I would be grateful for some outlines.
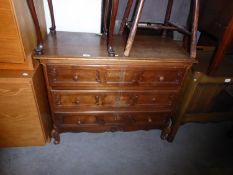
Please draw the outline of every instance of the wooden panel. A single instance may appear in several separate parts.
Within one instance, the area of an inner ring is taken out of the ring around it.
[[[201,113],[210,112],[211,109],[214,103],[214,99],[221,90],[224,85],[222,84],[199,84],[196,89],[189,107],[188,112],[189,113]]]
[[[175,101],[177,94],[171,91],[131,91],[52,91],[52,102],[55,109],[54,110],[70,109],[74,110],[85,111],[97,110],[101,111],[108,110],[119,110],[116,108],[121,108],[127,110],[136,110],[140,109],[145,111],[148,110],[152,111],[154,110],[158,110],[161,108],[165,108],[170,109]]]
[[[49,106],[46,90],[46,87],[41,64],[36,70],[32,79],[33,92],[34,94],[37,106],[38,114],[39,114],[38,116],[40,120],[40,125],[42,126],[42,130],[45,138],[48,142],[50,139],[50,134],[52,126],[51,116]]]
[[[25,58],[24,53],[22,46],[21,40],[17,26],[16,20],[14,14],[14,12],[12,8],[11,3],[9,0],[0,0],[1,7],[0,8],[0,57],[0,62],[17,63],[23,63]]]
[[[17,24],[19,29],[20,35],[24,49],[26,58],[29,59],[31,59],[31,55],[33,51],[36,47],[36,35],[34,25],[26,0],[11,0],[14,5],[14,11],[16,15],[17,19]],[[47,33],[46,28],[46,27],[44,11],[43,0],[38,0],[34,1],[37,14],[40,25],[41,31],[44,38]]]
[[[1,1],[0,5],[1,3],[0,9],[11,9],[11,5],[10,0],[1,0],[0,3]]]
[[[59,86],[64,87],[68,89],[72,87],[81,88],[93,88],[93,86],[96,88],[108,88],[113,86],[129,87],[141,87],[139,86],[150,88],[158,87],[169,88],[178,88],[182,81],[184,76],[185,70],[184,68],[175,68],[169,67],[161,68],[159,65],[151,67],[137,66],[129,66],[127,67],[123,65],[114,66],[112,65],[104,66],[106,65],[95,65],[97,66],[85,65],[81,66],[63,65],[54,65],[47,66],[47,71],[50,85],[56,88]]]
[[[31,55],[33,51],[36,46],[36,38],[34,26],[31,15],[30,15],[26,0],[0,0],[0,43],[0,69],[34,70],[32,69],[38,65],[32,60]],[[36,0],[35,3],[36,8],[43,36],[45,36],[46,32],[45,16],[44,15],[43,0]]]
[[[106,38],[99,35],[87,33],[67,32],[60,32],[56,32],[56,37],[53,37],[50,33],[45,43],[45,50],[44,55],[36,56],[36,58],[41,59],[73,58],[81,58],[87,55],[89,56],[86,58],[98,58],[102,59],[104,58],[108,58],[108,54],[106,50]],[[180,42],[175,41],[170,38],[162,38],[158,36],[152,35],[137,35],[134,42],[134,47],[132,48],[131,57],[124,57],[124,51],[125,39],[119,35],[114,37],[114,47],[118,56],[118,59],[132,59],[144,60],[142,59],[152,60],[156,59],[164,61],[172,60],[190,62],[195,61],[190,58],[188,54]]]
[[[113,114],[109,113],[111,114],[58,114],[56,115],[57,121],[56,126],[67,128],[72,127],[80,128],[85,127],[91,127],[112,126],[123,126],[127,128],[127,126],[133,126],[133,125],[137,126],[154,125],[161,126],[165,127],[168,123],[169,119],[169,113],[137,113],[117,114],[118,113]]]
[[[48,118],[48,111],[45,106],[42,110],[41,102],[46,103],[43,97],[37,100],[34,93],[37,92],[38,94],[38,89],[34,89],[32,79],[33,78],[29,76],[28,78],[0,78],[0,147],[25,146],[43,145],[47,142],[48,136],[48,130],[46,133],[46,125],[44,126],[45,123],[42,118]],[[38,71],[36,74],[38,75]],[[41,119],[41,115],[43,115]],[[41,88],[40,87],[35,88]]]

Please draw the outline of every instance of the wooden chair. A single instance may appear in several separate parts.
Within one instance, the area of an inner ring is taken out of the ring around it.
[[[115,55],[115,52],[113,46],[113,37],[115,25],[116,18],[118,11],[119,0],[103,0],[104,11],[103,24],[103,32],[107,37],[107,47],[108,55],[112,57],[116,56]]]
[[[104,32],[107,36],[107,49],[109,56],[115,56],[115,53],[113,47],[113,35],[115,26],[115,22],[117,14],[119,0],[103,0],[104,4],[105,4],[104,17]],[[27,0],[27,3],[33,20],[35,27],[37,38],[37,47],[35,50],[36,54],[40,55],[43,54],[43,41],[39,23],[36,12],[34,4],[34,0]],[[51,18],[51,22],[52,26],[50,28],[51,33],[56,33],[56,27],[54,13],[52,0],[47,0],[48,2],[49,9]],[[109,25],[107,24],[110,23]]]
[[[219,67],[221,63],[224,58],[225,53],[226,51],[233,42],[233,17],[232,15],[231,19],[228,24],[224,32],[223,36],[220,41],[214,55],[211,63],[209,67],[208,74],[210,75],[214,75],[216,71]]]
[[[196,55],[196,43],[197,39],[196,38],[198,25],[199,9],[199,0],[192,0],[193,4],[192,26],[192,30],[190,31],[185,28],[174,23],[170,21],[171,14],[173,5],[173,0],[168,0],[168,3],[166,11],[165,19],[163,24],[155,23],[141,23],[139,22],[142,12],[144,5],[145,0],[139,0],[137,1],[135,14],[133,18],[133,22],[132,23],[128,21],[128,18],[132,7],[133,1],[134,0],[128,0],[128,2],[122,21],[120,29],[120,33],[122,34],[123,33],[126,26],[128,26],[130,29],[129,37],[128,38],[124,53],[125,56],[129,56],[131,51],[134,40],[136,34],[137,28],[143,28],[159,30],[163,30],[163,37],[166,37],[167,30],[172,30],[177,31],[184,34],[185,35],[184,40],[185,41],[190,40],[190,46],[190,47],[185,49],[191,50],[190,51],[190,57],[195,59]],[[187,47],[186,43],[184,46]]]

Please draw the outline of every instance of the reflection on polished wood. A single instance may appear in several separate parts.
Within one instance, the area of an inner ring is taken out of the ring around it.
[[[106,51],[106,40],[101,36],[93,34],[65,32],[56,32],[56,37],[50,34],[45,42],[44,55],[35,55],[34,58],[39,59],[43,66],[45,75],[53,122],[53,129],[51,135],[55,139],[54,144],[60,143],[60,133],[67,132],[90,132],[123,131],[158,129],[162,130],[161,135],[161,139],[166,139],[170,131],[171,117],[176,106],[180,96],[180,92],[186,72],[191,66],[194,60],[190,59],[189,54],[182,48],[182,43],[173,41],[172,39],[153,36],[138,36],[135,41],[135,45],[132,51],[131,57],[125,57],[123,54],[125,40],[122,35],[114,38],[114,47],[119,55],[115,57],[109,57]]]
[[[108,55],[106,52],[105,46],[106,40],[102,37],[98,35],[94,34],[90,34],[69,32],[57,32],[55,38],[51,33],[44,42],[44,54],[39,56],[34,57],[39,59],[48,58],[52,59],[55,58],[77,58],[75,57],[83,58],[98,58],[107,59]],[[126,57],[123,55],[125,39],[123,36],[116,36],[114,40],[114,45],[118,56],[114,59],[133,59],[164,60],[162,61],[174,60],[178,61],[180,60],[190,62],[195,61],[189,58],[188,54],[183,48],[181,42],[174,41],[169,38],[163,38],[155,36],[151,36],[139,35],[135,40],[134,46],[132,49],[131,57]]]

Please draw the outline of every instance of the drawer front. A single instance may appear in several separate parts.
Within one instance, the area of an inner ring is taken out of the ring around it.
[[[130,109],[139,108],[147,110],[155,110],[161,107],[166,107],[170,109],[176,99],[177,95],[175,91],[95,91],[91,90],[87,91],[72,90],[68,91],[55,90],[51,91],[52,101],[54,108],[60,110],[64,109],[91,110],[103,110],[116,108],[121,108]]]
[[[179,87],[183,79],[185,71],[185,68],[177,68],[168,67],[162,68],[159,66],[148,67],[138,66],[132,66],[128,67],[120,66],[99,66],[92,66],[88,65],[84,66],[57,65],[56,65],[47,65],[47,72],[50,85],[54,88],[65,87],[69,89],[76,89],[89,88],[93,89],[93,87],[97,88],[122,87],[145,87],[149,88],[160,87],[166,87],[170,88]]]
[[[56,114],[55,119],[56,117],[56,125],[60,127],[89,127],[108,126],[137,126],[156,125],[165,126],[168,124],[170,115],[169,113],[135,113],[119,114],[115,113],[117,114]]]

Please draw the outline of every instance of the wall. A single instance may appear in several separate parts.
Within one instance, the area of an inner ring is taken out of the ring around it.
[[[100,33],[101,23],[101,10],[102,0],[54,0],[53,2],[55,18],[56,21],[57,31],[63,31],[80,32]],[[46,15],[46,22],[48,27],[51,26],[50,17],[48,7],[47,0],[44,0],[45,11]]]
[[[65,31],[84,32],[99,33],[101,26],[101,6],[102,0],[55,0],[53,1],[55,13],[55,17],[58,31]],[[142,15],[141,21],[152,22],[163,22],[166,8],[167,4],[167,0],[146,0]],[[174,0],[174,6],[171,19],[175,22],[181,25],[185,25],[187,20],[190,4],[190,0]],[[127,0],[119,0],[119,8],[116,25],[116,30],[117,32],[126,6]],[[50,18],[48,9],[47,0],[44,0],[46,14],[47,26],[50,26]]]

